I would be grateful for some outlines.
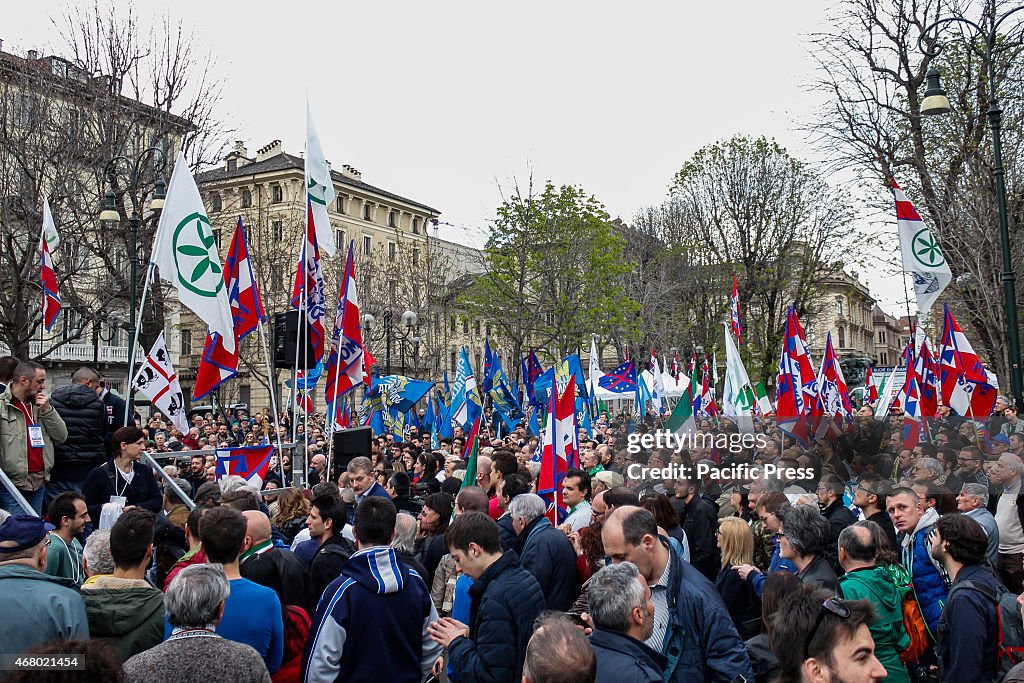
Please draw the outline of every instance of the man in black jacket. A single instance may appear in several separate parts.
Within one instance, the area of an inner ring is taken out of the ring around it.
[[[719,572],[721,559],[717,544],[716,534],[718,529],[717,513],[713,505],[700,495],[700,482],[695,480],[677,479],[674,486],[675,496],[671,501],[676,511],[690,548],[691,564],[711,581],[715,581]]]
[[[267,515],[257,509],[242,512],[246,519],[247,529],[240,556],[240,573],[243,577],[272,589],[278,596],[283,606],[294,605],[301,607],[309,614],[314,614],[319,595],[313,597],[310,589],[309,578],[304,563],[290,551],[274,547],[271,538],[271,525]]]
[[[456,518],[445,534],[445,543],[461,571],[475,582],[469,589],[471,599],[470,624],[464,624],[449,617],[443,618],[431,624],[428,630],[434,641],[449,649],[449,664],[455,680],[471,680],[483,683],[521,680],[526,650],[536,619],[545,609],[546,602],[540,586],[532,575],[520,565],[518,555],[513,551],[501,553],[497,524],[482,512],[468,512]],[[435,665],[435,674],[439,674],[444,661],[440,657]]]
[[[51,404],[64,421],[68,430],[68,437],[63,443],[54,445],[54,464],[46,491],[45,498],[47,505],[60,493],[71,490],[81,492],[85,480],[91,470],[103,464],[108,459],[104,445],[105,423],[105,407],[98,395],[100,377],[96,371],[88,367],[81,367],[72,376],[72,384],[56,389],[51,397]],[[98,518],[93,523],[98,524]]]
[[[113,457],[115,448],[111,438],[115,431],[125,425],[125,420],[127,405],[125,400],[111,392],[106,382],[100,380],[99,396],[104,405],[106,421],[104,437],[104,444],[108,457]]]
[[[316,604],[328,585],[340,575],[342,567],[355,551],[354,545],[341,534],[348,517],[345,503],[338,498],[330,495],[321,495],[313,499],[307,522],[311,538],[318,541],[320,545],[310,564],[310,584],[312,605]]]
[[[545,514],[547,505],[541,497],[532,493],[524,493],[512,499],[508,509],[520,541],[519,552],[523,566],[534,576],[544,592],[548,609],[564,612],[570,608],[580,593],[580,583],[576,565],[577,556],[571,542],[562,531],[554,527]]]
[[[842,530],[856,522],[856,518],[850,510],[844,504],[844,495],[845,487],[842,479],[835,474],[829,473],[821,477],[816,491],[821,512],[829,524],[829,531],[826,549],[826,558],[837,576],[844,573],[839,563],[837,553],[837,545],[839,536]]]
[[[596,683],[616,683],[620,681],[632,681],[644,683],[661,683],[667,661],[666,657],[644,643],[653,634],[655,609],[651,597],[651,590],[635,565],[628,561],[604,567],[594,575],[589,584],[590,615],[595,628],[590,638],[597,660]]]

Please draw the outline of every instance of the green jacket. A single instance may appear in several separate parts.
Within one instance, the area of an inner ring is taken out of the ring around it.
[[[853,600],[865,599],[871,602],[878,615],[878,621],[868,626],[876,647],[875,654],[888,673],[886,680],[891,683],[909,683],[909,677],[905,665],[899,660],[899,653],[910,645],[910,639],[904,628],[902,606],[903,596],[907,589],[897,585],[890,571],[885,566],[852,570],[838,579],[840,594],[844,599]]]
[[[115,582],[127,581],[108,576],[100,578],[101,582],[82,586],[81,595],[85,603],[91,637],[109,639],[118,650],[123,662],[138,653],[160,644],[164,639],[164,594],[156,587],[96,588],[92,586],[105,586]]]
[[[12,404],[11,386],[9,384],[0,396],[0,467],[20,490],[29,490],[27,449],[28,445],[28,432],[24,417],[20,409]],[[51,408],[46,414],[40,414],[38,409],[33,405],[32,413],[35,420],[43,427],[44,437],[43,455],[45,479],[49,481],[49,475],[54,463],[54,444],[63,444],[68,435],[66,425],[56,410]]]

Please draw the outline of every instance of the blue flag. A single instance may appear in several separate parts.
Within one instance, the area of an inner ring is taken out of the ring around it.
[[[606,374],[599,379],[599,386],[613,392],[622,394],[635,393],[638,391],[638,376],[636,368],[632,361],[628,360],[611,372]]]
[[[450,411],[452,420],[461,425],[467,433],[482,411],[482,403],[476,380],[466,351],[464,346],[461,350],[455,379],[451,389],[452,393]]]
[[[489,339],[485,339],[484,360],[484,364],[482,380],[482,386],[484,394],[490,393],[492,385],[495,358],[496,354],[492,354],[489,344]]]

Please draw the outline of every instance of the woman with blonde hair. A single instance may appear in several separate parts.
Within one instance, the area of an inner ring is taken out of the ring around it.
[[[719,521],[719,529],[716,535],[722,558],[722,568],[716,580],[716,586],[728,610],[741,637],[745,640],[757,634],[759,629],[760,609],[760,602],[750,582],[742,580],[732,567],[752,563],[754,541],[753,534],[748,524],[740,517],[726,517]]]
[[[284,536],[287,544],[291,544],[296,534],[304,528],[309,514],[309,503],[298,490],[291,488],[286,488],[277,496],[277,513],[272,517],[272,522]]]

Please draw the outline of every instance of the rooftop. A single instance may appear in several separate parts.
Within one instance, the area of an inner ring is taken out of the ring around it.
[[[250,163],[240,164],[233,170],[229,170],[225,167],[219,167],[199,174],[195,177],[198,183],[203,183],[226,180],[286,170],[296,170],[300,172],[304,170],[304,158],[281,151],[278,155]],[[435,215],[440,215],[440,211],[427,205],[393,193],[332,170],[332,178],[338,184],[403,202]]]

